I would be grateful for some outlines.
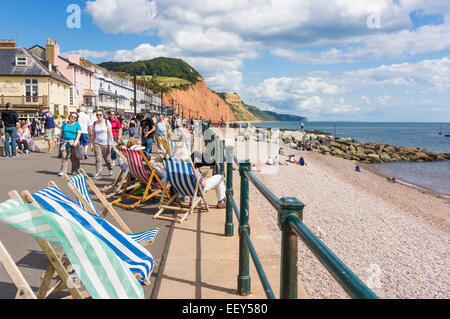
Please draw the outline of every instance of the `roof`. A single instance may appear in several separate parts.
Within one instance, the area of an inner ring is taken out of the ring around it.
[[[67,83],[68,85],[72,85],[71,81],[69,80],[58,71],[54,68],[49,69],[49,65],[47,61],[41,59],[35,55],[24,48],[13,48],[9,49],[4,49],[0,50],[0,75],[7,76],[48,76],[60,81]],[[27,67],[17,67],[15,64],[15,59],[16,55],[20,55],[27,56],[29,62]]]
[[[88,73],[93,74],[94,72],[86,68],[79,64],[74,63],[67,59],[62,56],[59,56],[59,58],[67,62],[68,64],[69,62],[69,65],[77,67],[83,70]]]

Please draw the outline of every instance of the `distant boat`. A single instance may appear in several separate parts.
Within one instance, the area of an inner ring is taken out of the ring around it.
[[[443,134],[442,131],[442,126],[440,126],[440,132],[437,134],[442,135]]]
[[[450,134],[445,134],[447,135],[443,135],[446,137],[450,137]]]

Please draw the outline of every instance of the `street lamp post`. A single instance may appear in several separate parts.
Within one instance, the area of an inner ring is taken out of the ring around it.
[[[115,90],[115,112],[117,115],[118,109],[118,104],[117,106],[118,102],[118,99],[117,90]]]

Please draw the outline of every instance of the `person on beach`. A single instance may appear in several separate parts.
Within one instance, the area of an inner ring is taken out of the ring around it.
[[[17,145],[16,146],[17,132],[17,124],[19,120],[17,113],[13,108],[12,104],[8,102],[6,105],[6,109],[2,111],[2,119],[4,127],[5,135],[5,151],[6,157],[17,157],[16,151]],[[10,147],[10,142],[11,144],[11,150]]]
[[[79,110],[78,117],[78,122],[80,125],[82,130],[80,139],[80,143],[83,151],[84,159],[88,159],[87,150],[88,150],[89,142],[89,137],[91,134],[91,123],[92,125],[90,118],[86,113],[86,109],[82,106]]]
[[[42,121],[42,128],[44,129],[45,133],[44,139],[48,142],[48,150],[47,154],[52,154],[53,152],[55,136],[55,127],[54,118],[53,114],[49,111],[47,107],[43,107],[41,110],[42,116],[41,123]]]
[[[298,162],[300,166],[306,166],[306,165],[305,161],[303,157],[301,157]]]
[[[60,135],[60,144],[62,159],[61,170],[58,175],[63,176],[61,175],[67,174],[67,163],[70,158],[71,161],[72,169],[70,174],[77,174],[80,167],[80,161],[82,154],[77,154],[81,135],[81,125],[77,122],[78,118],[78,113],[72,112],[69,116],[69,120],[62,125]]]
[[[148,159],[150,160],[152,151],[155,134],[156,130],[156,126],[154,124],[153,119],[149,118],[143,114],[139,114],[137,118],[140,123],[140,128],[139,128],[142,146],[146,148],[143,151],[147,158]]]
[[[95,155],[96,169],[96,173],[93,178],[96,179],[101,179],[102,174],[102,167],[103,159],[106,163],[107,167],[109,171],[109,177],[114,175],[111,159],[111,150],[114,139],[112,131],[112,127],[110,122],[105,120],[103,115],[103,111],[100,110],[96,112],[97,120],[93,123],[92,128],[92,136],[90,145],[91,151],[93,150]]]

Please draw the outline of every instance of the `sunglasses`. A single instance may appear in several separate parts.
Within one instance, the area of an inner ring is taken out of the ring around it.
[[[103,117],[103,114],[96,114],[97,117]]]

